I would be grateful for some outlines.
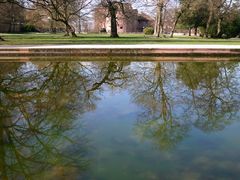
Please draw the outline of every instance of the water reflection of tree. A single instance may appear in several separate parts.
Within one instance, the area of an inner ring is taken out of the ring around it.
[[[127,62],[97,62],[92,64],[92,69],[94,69],[95,75],[94,77],[95,81],[92,85],[92,87],[88,89],[88,92],[91,93],[91,92],[96,90],[100,90],[103,85],[107,85],[113,88],[116,87],[122,87],[126,84],[129,79],[129,76],[127,66],[130,64]]]
[[[146,111],[143,113],[138,121],[136,130],[138,134],[144,139],[151,139],[162,149],[167,149],[173,146],[184,138],[186,134],[188,127],[179,120],[175,119],[172,104],[173,100],[171,96],[171,80],[172,76],[171,74],[171,70],[174,69],[174,65],[167,63],[153,63],[146,67],[146,64],[143,64],[143,67],[138,67],[136,79],[134,86],[131,90],[133,97],[133,101],[138,104],[142,105]]]
[[[72,130],[76,123],[74,120],[80,115],[95,108],[95,101],[99,99],[94,92],[101,89],[102,84],[117,85],[121,85],[122,78],[126,76],[122,72],[123,64],[111,62],[101,63],[91,63],[93,64],[74,62],[76,63],[28,63],[24,64],[16,63],[14,64],[2,63],[0,70],[0,131],[0,177],[3,179],[13,179],[22,177],[28,179],[32,179],[37,176],[51,179],[56,178],[61,175],[67,175],[73,178],[86,169],[88,162],[84,155],[87,149],[87,142],[84,136],[77,137],[73,134]]]
[[[131,92],[134,102],[140,105],[144,108],[144,114],[141,114],[141,117],[137,124],[137,128],[136,129],[139,136],[144,139],[151,139],[162,149],[174,147],[179,142],[183,140],[189,130],[193,125],[198,128],[204,131],[211,132],[217,130],[221,130],[227,125],[231,123],[238,112],[240,103],[239,90],[239,82],[237,79],[236,68],[236,63],[180,63],[176,64],[162,63],[154,63],[150,64],[144,63],[142,69],[139,67],[135,69],[137,75],[132,87]],[[184,83],[179,83],[179,80]]]
[[[240,99],[238,75],[236,73],[237,63],[179,63],[176,74],[178,79],[181,79],[183,83],[187,86],[191,94],[190,99],[185,98],[191,106],[191,113],[195,116],[194,125],[204,131],[209,132],[218,130],[222,130],[226,125],[231,124],[235,117],[238,112],[240,105]]]
[[[80,86],[81,81],[76,81],[74,74],[70,71],[67,63],[51,63],[41,68],[34,67],[30,64],[1,64],[1,83],[0,87],[1,92],[0,117],[0,142],[1,146],[0,157],[0,170],[2,179],[13,179],[20,178],[33,179],[36,175],[51,179],[51,175],[46,176],[47,173],[54,172],[56,176],[72,172],[71,176],[78,175],[76,174],[86,168],[87,162],[83,154],[85,150],[86,141],[83,137],[79,137],[78,141],[74,141],[74,139],[68,138],[67,133],[70,133],[73,125],[73,121],[76,114],[76,110],[81,107],[80,111],[84,112],[92,105],[83,101],[77,102],[75,98],[83,96],[79,91],[76,92]],[[75,155],[74,159],[71,157]]]

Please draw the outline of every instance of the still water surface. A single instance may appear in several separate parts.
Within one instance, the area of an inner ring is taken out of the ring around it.
[[[168,179],[238,179],[240,174],[240,121],[240,62],[213,62],[205,63],[201,62],[175,63],[152,62],[28,62],[26,63],[0,63],[0,179],[78,179],[115,180]]]

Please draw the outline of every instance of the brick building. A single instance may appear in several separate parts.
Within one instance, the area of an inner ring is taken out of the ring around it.
[[[150,27],[148,26],[154,27],[154,21],[151,17],[144,13],[138,13],[138,9],[133,9],[131,4],[125,2],[124,7],[124,14],[120,9],[117,13],[117,24],[118,32],[121,33],[141,32],[143,32],[144,27]],[[99,5],[94,11],[94,30],[95,32],[99,32],[103,30],[106,30],[106,32],[110,32],[111,29],[110,18],[108,15],[107,9]]]

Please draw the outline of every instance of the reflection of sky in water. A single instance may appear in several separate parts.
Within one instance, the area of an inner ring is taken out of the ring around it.
[[[86,114],[86,122],[90,138],[94,147],[92,156],[94,161],[88,173],[95,178],[99,177],[103,179],[148,179],[169,178],[177,179],[182,178],[197,179],[213,177],[237,177],[240,169],[239,156],[240,144],[237,138],[239,134],[240,123],[238,123],[228,126],[222,131],[210,133],[205,133],[196,128],[192,128],[187,134],[184,140],[171,149],[163,151],[157,147],[152,145],[156,141],[138,139],[135,129],[137,115],[141,111],[130,100],[128,93],[124,92],[113,96],[106,93],[103,100],[99,102],[97,110]]]
[[[74,62],[66,63],[28,63],[14,68],[18,69],[18,73],[8,70],[8,78],[1,85],[1,111],[15,112],[14,117],[21,117],[18,123],[22,126],[26,124],[26,118],[29,117],[33,123],[36,130],[43,133],[39,135],[44,143],[48,142],[50,148],[56,147],[62,154],[76,161],[69,161],[65,164],[62,159],[48,152],[41,154],[52,158],[51,163],[46,160],[46,164],[50,163],[48,170],[42,170],[41,175],[47,179],[63,177],[67,175],[70,179],[79,178],[82,174],[84,179],[195,179],[228,178],[236,179],[240,171],[240,144],[238,140],[240,133],[239,115],[240,99],[239,91],[240,83],[239,64],[230,62],[214,63],[156,63],[144,62],[138,63],[98,62],[88,63]],[[74,168],[76,163],[80,164],[89,159],[89,165],[83,168]],[[30,92],[11,92],[28,86],[33,88]],[[11,113],[1,117],[2,122],[8,120],[11,125]],[[21,104],[15,102],[22,102],[28,113],[18,110]],[[1,78],[4,79],[6,72],[0,68]],[[27,125],[24,133],[33,132]],[[6,157],[1,152],[0,160]],[[0,141],[1,145],[6,145],[6,141]],[[24,147],[24,151],[29,151],[29,147]],[[37,168],[33,163],[29,168]],[[4,88],[12,90],[9,94]],[[16,174],[22,174],[19,168]],[[52,172],[50,177],[44,174]],[[0,166],[1,173],[4,167]],[[31,142],[37,142],[34,138]],[[41,118],[43,123],[39,124]],[[64,167],[67,172],[63,172]]]

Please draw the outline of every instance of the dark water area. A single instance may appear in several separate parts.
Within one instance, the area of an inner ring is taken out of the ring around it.
[[[0,179],[59,179],[128,180],[155,179],[238,179],[240,174],[240,121],[240,62],[123,62],[107,61],[95,62],[40,62],[4,62],[0,63]]]

